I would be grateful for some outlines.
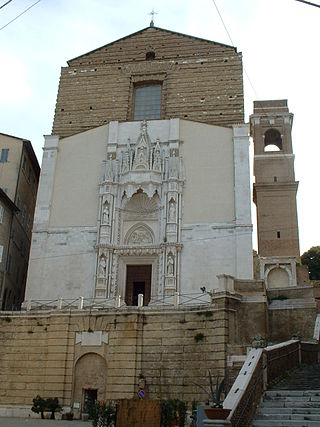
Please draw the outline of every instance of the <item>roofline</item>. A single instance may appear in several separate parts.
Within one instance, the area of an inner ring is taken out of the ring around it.
[[[40,171],[40,166],[37,158],[33,149],[33,147],[30,141],[28,140],[23,140],[23,143],[25,148],[29,155],[30,160],[33,166],[35,174],[36,174],[36,177],[39,181]]]
[[[3,199],[9,208],[14,212],[18,212],[20,210],[15,204],[8,196],[0,186],[0,199]]]
[[[102,49],[108,46],[110,46],[118,42],[143,32],[151,28],[167,32],[171,34],[175,34],[180,36],[187,37],[193,39],[210,43],[217,45],[234,49],[236,53],[237,52],[237,48],[233,46],[221,43],[206,39],[194,36],[189,35],[182,33],[170,30],[169,30],[154,26],[149,26],[142,29],[123,37],[112,42],[95,49],[84,54],[78,56],[67,61],[67,64],[70,65],[69,63],[82,57],[86,56]]]
[[[23,141],[27,141],[26,140],[25,138],[18,137],[13,135],[0,132],[0,136],[1,135],[9,137]]]
[[[6,136],[15,139],[22,141],[24,147],[28,153],[30,158],[30,160],[34,168],[35,173],[37,178],[39,179],[40,173],[40,166],[34,151],[31,141],[24,138],[22,138],[8,134],[2,133],[0,131],[0,135]]]

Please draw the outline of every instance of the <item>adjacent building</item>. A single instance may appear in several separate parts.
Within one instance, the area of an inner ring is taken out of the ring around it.
[[[0,219],[2,211],[2,220],[0,224],[0,234],[1,238],[0,247],[2,254],[0,265],[2,278],[0,290],[1,306],[2,310],[19,310],[24,298],[31,239],[31,235],[37,191],[40,172],[40,168],[30,141],[20,138],[0,133],[0,186],[1,190],[0,211]]]

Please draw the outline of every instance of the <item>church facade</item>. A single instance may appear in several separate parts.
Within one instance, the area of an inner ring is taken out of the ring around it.
[[[178,398],[189,403],[206,401],[207,396],[198,385],[208,388],[208,368],[216,378],[225,378],[230,387],[252,344],[257,342],[280,343],[298,333],[310,340],[318,310],[311,285],[297,274],[296,261],[299,251],[295,196],[298,184],[295,180],[291,139],[292,116],[285,101],[256,101],[249,127],[244,121],[241,53],[232,47],[150,26],[136,33],[74,59],[62,68],[52,134],[45,137],[42,167],[36,207],[24,308],[21,312],[0,312],[1,337],[0,415],[31,416],[32,397],[58,397],[65,413],[72,412],[75,418],[85,417],[95,400],[133,399],[142,388],[147,399]],[[253,266],[249,153],[249,132],[254,142],[254,198],[258,213],[259,253]]]
[[[33,232],[33,240],[26,299],[37,300],[70,299],[79,297],[108,299],[119,297],[128,305],[137,305],[138,295],[143,294],[146,305],[171,296],[176,292],[183,295],[198,292],[200,288],[213,289],[218,287],[218,275],[225,274],[244,279],[252,279],[252,257],[250,199],[250,178],[248,154],[249,130],[243,122],[243,105],[241,57],[234,48],[150,27],[144,30],[71,61],[62,72],[52,136],[46,137],[41,180]]]

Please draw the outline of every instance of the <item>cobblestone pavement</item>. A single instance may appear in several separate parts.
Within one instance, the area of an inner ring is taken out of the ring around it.
[[[8,418],[0,417],[0,427],[92,427],[92,422],[86,421],[87,422],[81,421],[72,421],[50,420],[45,420],[29,418]]]

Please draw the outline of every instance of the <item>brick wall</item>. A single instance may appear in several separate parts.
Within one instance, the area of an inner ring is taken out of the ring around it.
[[[146,29],[77,58],[69,61],[67,67],[62,67],[53,128],[53,133],[64,137],[102,125],[112,120],[124,121],[132,119],[133,88],[136,83],[144,81],[162,81],[162,95],[163,99],[162,118],[175,117],[223,126],[228,126],[235,123],[242,123],[244,118],[242,71],[242,58],[235,48],[155,28]],[[155,52],[155,60],[146,60],[146,53],[151,50]]]

